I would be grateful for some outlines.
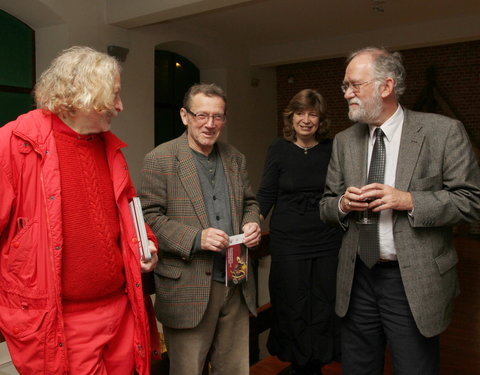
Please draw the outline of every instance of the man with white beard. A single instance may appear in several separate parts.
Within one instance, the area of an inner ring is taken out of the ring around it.
[[[383,373],[386,343],[390,349],[395,375],[431,375],[439,373],[439,334],[446,329],[452,317],[453,301],[459,292],[455,266],[459,258],[453,246],[452,226],[462,220],[473,222],[480,220],[480,170],[464,128],[460,122],[443,116],[410,111],[399,105],[399,98],[405,89],[405,72],[400,55],[381,48],[368,47],[355,52],[348,58],[342,89],[349,106],[349,118],[357,123],[335,136],[326,182],[325,192],[320,203],[320,216],[323,221],[342,227],[345,231],[339,255],[337,286],[336,312],[342,319],[342,366],[344,375],[374,375]]]

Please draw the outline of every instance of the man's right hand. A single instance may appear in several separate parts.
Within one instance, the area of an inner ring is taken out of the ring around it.
[[[341,210],[345,213],[348,213],[352,211],[365,211],[368,207],[368,202],[366,202],[362,199],[360,199],[360,195],[364,192],[359,188],[350,185],[347,189],[341,199],[340,206]]]
[[[201,249],[204,250],[219,252],[228,247],[229,243],[229,237],[224,231],[214,228],[207,228],[202,231],[201,236]]]

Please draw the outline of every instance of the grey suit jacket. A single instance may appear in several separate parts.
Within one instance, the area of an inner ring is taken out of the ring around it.
[[[451,320],[454,297],[458,295],[459,289],[455,266],[458,260],[453,244],[452,226],[462,220],[472,222],[480,220],[480,170],[462,123],[443,116],[405,110],[405,114],[397,166],[395,188],[412,193],[414,205],[413,217],[405,211],[393,211],[393,235],[402,278],[409,304],[418,328],[424,336],[431,337],[444,331]],[[337,203],[348,186],[364,186],[367,179],[367,157],[368,125],[357,123],[336,136],[328,171],[324,196],[320,203],[321,220],[341,226],[345,231],[339,257],[337,276],[337,290],[336,311],[339,316],[344,317],[348,309],[358,244],[358,232],[355,213],[351,213],[341,221]]]
[[[159,146],[145,156],[140,193],[145,219],[157,237],[159,249],[159,260],[154,272],[156,289],[155,312],[159,321],[168,327],[175,328],[192,328],[198,325],[204,315],[209,299],[213,268],[213,253],[208,251],[192,252],[192,247],[197,232],[210,226],[194,158],[189,147],[186,132],[178,138]],[[250,187],[247,175],[245,157],[232,146],[218,142],[218,150],[223,163],[229,191],[232,225],[235,234],[239,234],[243,225],[249,222],[259,222],[259,208]],[[252,313],[256,313],[255,296],[255,282],[250,266],[248,281],[241,286],[247,305]]]

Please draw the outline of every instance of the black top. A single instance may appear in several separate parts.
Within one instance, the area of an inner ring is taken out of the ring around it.
[[[332,140],[324,140],[306,152],[301,148],[290,142],[283,139],[277,139],[270,146],[268,152],[263,173],[261,185],[257,195],[261,213],[265,218],[274,205],[270,223],[270,249],[272,256],[272,260],[278,260],[282,257],[301,259],[333,255],[337,253],[341,243],[342,233],[340,229],[328,226],[320,220],[318,203],[322,196],[332,147]]]

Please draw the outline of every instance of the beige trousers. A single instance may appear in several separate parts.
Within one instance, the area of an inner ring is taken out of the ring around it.
[[[228,288],[219,282],[212,281],[210,299],[204,317],[196,328],[188,329],[175,329],[163,327],[170,363],[170,375],[201,375],[208,354],[210,358],[211,375],[249,375],[249,312],[239,287]]]

